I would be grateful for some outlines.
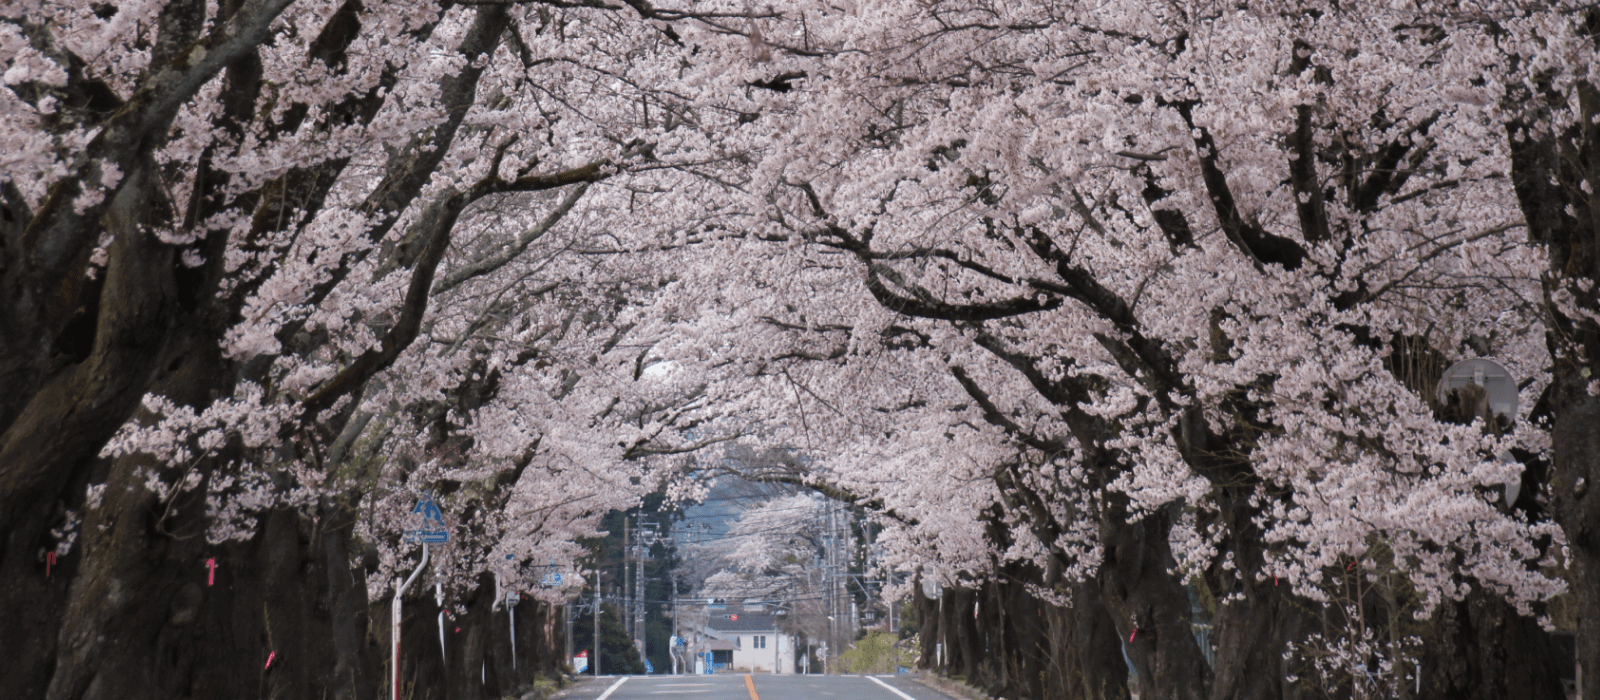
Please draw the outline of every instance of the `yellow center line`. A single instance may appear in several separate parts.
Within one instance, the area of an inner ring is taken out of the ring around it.
[[[760,700],[754,685],[752,675],[746,675],[745,680],[750,696],[751,700]]]

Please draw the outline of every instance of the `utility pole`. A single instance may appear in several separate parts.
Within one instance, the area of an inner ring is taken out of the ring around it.
[[[848,589],[849,577],[853,575],[850,569],[857,550],[853,537],[853,528],[855,513],[849,510],[844,510],[841,515],[841,536],[845,543],[843,567],[842,593],[849,601],[850,615],[847,626],[848,638],[852,644],[858,633],[860,625],[860,614],[855,597]],[[864,578],[864,571],[860,578],[855,579],[863,592],[865,591]]]
[[[634,633],[635,645],[639,652],[642,662],[645,658],[644,589],[643,583],[644,575],[643,569],[646,553],[644,544],[643,531],[641,531],[639,541],[636,545],[640,550],[636,559],[635,591],[634,602],[636,608],[634,614]]]
[[[832,673],[834,669],[833,658],[837,633],[837,598],[835,565],[837,545],[837,536],[835,526],[835,507],[830,503],[827,512],[827,546],[824,573],[827,592],[827,616],[829,621],[828,636],[824,647],[827,658],[823,659],[825,673]]]
[[[593,675],[597,677],[600,675],[601,641],[600,629],[601,589],[602,571],[597,568],[593,599],[593,660]]]
[[[621,593],[623,598],[627,599],[631,590],[628,584],[629,569],[630,559],[632,555],[631,538],[631,529],[628,518],[624,515],[624,545],[622,569]],[[625,600],[620,611],[620,618],[625,630],[632,631],[631,617],[632,609],[631,600]]]
[[[632,635],[635,648],[642,663],[647,660],[646,618],[645,609],[645,580],[644,565],[649,556],[649,547],[654,544],[659,533],[657,524],[646,524],[639,515],[635,520],[635,531],[631,538],[631,547],[629,533],[625,532],[625,545],[628,555],[633,557],[633,562],[635,567],[631,600],[627,603],[631,617],[625,627]],[[625,582],[624,588],[626,596],[627,587]],[[627,566],[625,561],[624,570]]]

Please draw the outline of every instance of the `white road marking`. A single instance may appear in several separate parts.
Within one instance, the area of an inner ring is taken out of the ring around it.
[[[618,680],[613,684],[595,700],[605,700],[616,691],[618,687],[624,683],[629,678],[623,677]]]
[[[888,684],[876,677],[868,676],[869,679],[887,689],[904,700],[915,700],[914,698],[898,689]]]

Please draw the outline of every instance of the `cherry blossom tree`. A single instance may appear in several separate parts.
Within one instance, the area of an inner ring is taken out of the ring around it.
[[[725,109],[747,115],[763,156],[746,185],[753,219],[728,247],[749,252],[744,289],[696,299],[733,323],[762,322],[737,385],[769,402],[785,393],[813,430],[828,410],[850,423],[870,410],[901,417],[889,397],[905,380],[862,381],[889,362],[937,362],[966,394],[941,403],[951,422],[988,422],[1037,457],[995,470],[997,486],[1026,510],[1035,539],[1096,581],[1149,695],[1234,697],[1293,694],[1296,660],[1283,652],[1312,631],[1316,617],[1302,611],[1336,592],[1335,572],[1361,570],[1369,583],[1396,572],[1443,639],[1479,625],[1501,626],[1520,649],[1549,644],[1531,614],[1565,586],[1554,571],[1565,565],[1579,588],[1595,589],[1568,544],[1584,533],[1576,479],[1552,479],[1547,465],[1580,458],[1590,423],[1577,364],[1567,389],[1555,384],[1550,359],[1575,353],[1589,282],[1562,282],[1588,260],[1541,225],[1592,234],[1585,212],[1549,188],[1583,192],[1581,168],[1546,178],[1555,162],[1582,162],[1582,96],[1594,46],[1580,8],[1502,6],[1471,10],[1421,3],[1354,9],[1316,3],[1235,6],[1019,6],[885,4],[814,7],[740,25],[714,25],[691,41],[723,40],[706,78]],[[1523,378],[1523,412],[1512,425],[1460,424],[1433,389],[1450,360],[1492,354]],[[1435,658],[1420,670],[1429,693],[1558,694],[1548,674],[1523,684],[1506,665],[1478,663],[1458,677]],[[1214,672],[1193,642],[1182,579],[1195,574],[1221,598]],[[899,422],[867,458],[836,460],[856,480],[892,494],[881,460],[912,449]],[[875,393],[847,402],[796,376],[802,363],[843,365],[826,380]],[[880,310],[861,307],[843,290],[859,279]],[[1516,504],[1498,503],[1505,480],[1528,484]],[[1530,156],[1526,129],[1557,134]],[[899,342],[918,347],[911,359],[881,349]],[[1087,541],[1076,526],[1086,514],[1099,525]],[[1454,647],[1457,655],[1486,661],[1483,648]]]
[[[707,164],[697,140],[659,142],[677,127],[660,74],[685,48],[653,8],[285,2],[154,3],[128,8],[73,2],[9,5],[0,24],[5,83],[4,263],[0,502],[4,502],[6,601],[5,674],[26,697],[76,698],[113,692],[165,697],[263,692],[308,698],[317,687],[340,697],[369,697],[392,676],[368,636],[368,607],[408,565],[398,529],[416,496],[433,490],[448,509],[457,540],[434,564],[458,614],[486,621],[494,605],[490,576],[519,589],[549,560],[572,561],[575,536],[592,533],[599,515],[649,489],[647,458],[691,451],[699,444],[675,440],[694,386],[640,376],[645,340],[630,337],[629,300],[660,284],[660,265],[630,253],[685,225],[677,219],[610,228],[611,218],[640,206],[669,211],[694,190],[652,182],[683,158]],[[469,638],[438,672],[455,688],[476,689],[490,649],[485,625],[467,625]]]

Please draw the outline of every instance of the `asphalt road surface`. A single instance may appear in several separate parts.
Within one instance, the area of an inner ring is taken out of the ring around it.
[[[562,700],[927,700],[952,700],[947,696],[907,678],[893,676],[721,674],[692,676],[632,676],[591,679],[567,693]]]

